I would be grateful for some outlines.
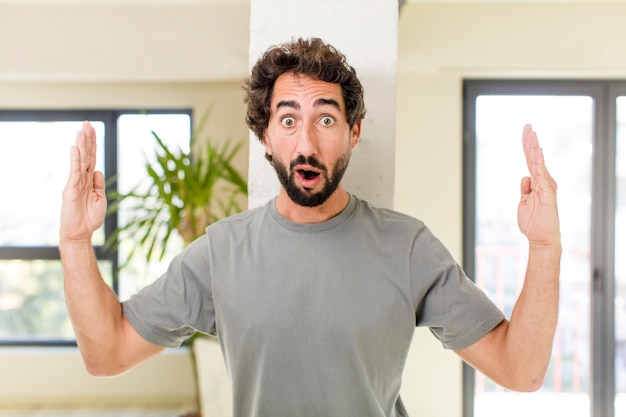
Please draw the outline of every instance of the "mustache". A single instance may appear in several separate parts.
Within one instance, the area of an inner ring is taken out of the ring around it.
[[[290,170],[293,170],[295,166],[300,165],[308,165],[315,168],[322,170],[326,170],[326,167],[313,156],[306,157],[303,155],[299,155],[296,159],[292,160],[290,164]]]

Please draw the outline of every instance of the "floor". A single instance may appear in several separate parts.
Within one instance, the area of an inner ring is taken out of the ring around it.
[[[185,410],[143,410],[139,409],[113,410],[101,410],[81,409],[65,410],[61,409],[49,410],[2,410],[0,407],[0,417],[180,417],[187,416],[191,417],[191,414],[185,414]]]

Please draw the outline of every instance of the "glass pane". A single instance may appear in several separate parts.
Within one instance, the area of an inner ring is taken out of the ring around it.
[[[118,121],[118,172],[119,178],[118,185],[120,192],[125,193],[138,186],[143,188],[148,186],[150,179],[145,168],[146,162],[153,162],[156,145],[155,139],[151,132],[154,131],[165,144],[172,150],[180,148],[188,153],[190,145],[191,127],[190,117],[185,114],[152,114],[148,115],[134,114],[127,114],[120,117]],[[141,251],[133,257],[133,261],[121,270],[119,276],[119,297],[123,300],[128,298],[144,286],[152,282],[162,274],[173,256],[183,249],[183,241],[177,236],[173,236],[168,243],[166,254],[162,262],[155,261],[145,262],[145,251]],[[123,236],[119,249],[120,262],[124,263],[131,249],[137,246],[137,241],[131,236]],[[130,202],[120,205],[119,224],[123,225],[128,217]]]
[[[572,96],[479,96],[476,103],[477,156],[476,211],[476,282],[509,317],[523,283],[527,257],[527,242],[517,226],[517,209],[520,179],[528,173],[520,140],[524,123],[531,123],[538,134],[550,172],[557,181],[563,248],[561,283],[560,317],[554,344],[552,358],[544,386],[539,394],[529,396],[504,390],[479,373],[475,372],[475,417],[500,417],[504,408],[508,416],[548,415],[589,416],[590,322],[590,244],[593,102],[590,97]]]
[[[65,185],[69,171],[69,147],[75,143],[76,132],[81,129],[81,122],[0,122],[0,175],[3,179],[3,195],[0,207],[0,246],[58,246],[59,222],[62,190]],[[98,135],[98,164],[96,169],[103,171],[104,161],[104,125],[100,122],[92,123]],[[101,244],[104,240],[104,235],[101,231],[94,236],[94,244]]]
[[[29,342],[46,341],[74,341],[74,333],[69,319],[65,302],[63,287],[62,269],[60,261],[47,261],[1,260],[0,265],[0,342],[29,340]],[[111,263],[103,260],[99,265],[106,282],[110,285],[112,281]]]
[[[624,256],[626,252],[626,97],[618,97],[617,102],[617,132],[616,155],[616,208],[615,231],[616,235],[615,244],[615,278],[616,282],[615,309],[615,363],[616,385],[616,416],[626,416],[626,260]]]

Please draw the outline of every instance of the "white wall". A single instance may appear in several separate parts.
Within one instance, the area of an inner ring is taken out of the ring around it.
[[[241,1],[106,1],[31,0],[15,1],[1,0],[0,5],[0,34],[3,40],[0,44],[0,80],[97,81],[225,81],[239,80],[247,74],[248,5]]]
[[[169,409],[192,410],[195,403],[195,389],[192,374],[190,357],[185,350],[169,350],[153,360],[142,364],[119,377],[113,378],[95,378],[87,374],[81,359],[75,348],[65,347],[37,348],[0,348],[0,367],[2,374],[0,381],[0,409],[91,407],[115,408],[135,405]]]
[[[462,79],[467,78],[498,77],[589,78],[626,76],[626,55],[624,51],[626,4],[594,1],[568,3],[520,2],[495,3],[408,2],[400,14],[399,31],[397,123],[395,182],[395,208],[424,219],[457,257],[461,258],[462,174]],[[54,57],[43,53],[40,33],[28,31],[8,20],[7,6],[0,4],[0,39],[12,39],[11,54],[22,54],[19,62],[7,62],[7,41],[0,44],[0,107],[89,106],[105,103],[110,106],[139,104],[204,106],[205,93],[209,101],[214,88],[232,91],[220,97],[228,111],[213,119],[215,131],[230,133],[233,137],[248,136],[242,121],[243,111],[238,88],[233,87],[247,70],[247,61],[232,70],[226,87],[211,77],[209,69],[223,56],[206,46],[203,37],[217,36],[200,25],[183,25],[169,32],[141,22],[144,34],[135,34],[132,23],[122,26],[123,34],[100,31],[99,41],[87,55],[91,60],[106,57],[128,60],[122,65],[103,64],[104,73],[92,64],[75,64],[83,56],[71,48],[57,47]],[[452,353],[443,350],[427,331],[421,330],[417,333],[405,376],[404,398],[414,416],[448,417],[461,415],[461,363]],[[65,389],[55,385],[67,375],[78,375],[82,366],[76,355],[60,360],[53,349],[46,355],[35,353],[37,360],[4,348],[0,355],[0,403],[11,401],[37,402],[45,400],[45,389],[58,400],[86,390],[98,395],[101,381],[90,378],[68,378]],[[133,394],[140,401],[156,402],[173,392],[168,401],[188,401],[194,390],[189,386],[190,370],[172,355],[161,357],[128,375],[112,381],[100,400],[109,401],[113,389],[119,389],[120,400],[130,401]],[[117,49],[136,44],[133,37],[147,36],[160,38],[161,34],[188,42],[196,59],[159,51],[158,41],[144,52],[151,55],[138,58],[139,70],[133,70],[134,55]],[[72,27],[59,26],[45,33],[45,43],[70,42]],[[219,25],[215,12],[185,3],[179,6],[194,16],[191,21],[198,22],[198,14],[210,14],[210,24]],[[179,373],[159,379],[159,383],[138,388],[134,377],[140,375],[152,384],[156,373],[170,372],[175,367]],[[247,57],[247,31],[247,26],[235,35],[245,38],[229,45],[234,49],[245,43],[243,55]],[[48,59],[54,59],[53,82],[43,80]],[[32,363],[38,365],[32,375],[37,384],[22,377]],[[154,21],[167,20],[168,13],[162,11],[149,14]],[[47,20],[40,15],[38,20],[44,27],[56,12],[46,9]],[[114,22],[119,9],[114,9],[102,12]],[[160,55],[165,69],[156,70],[155,59]],[[198,68],[207,68],[207,76],[199,75]],[[73,74],[87,82],[72,82]],[[89,20],[90,12],[82,10],[81,16]],[[217,32],[230,39],[232,32]],[[206,45],[216,43],[214,39],[206,39]],[[108,44],[106,39],[116,39],[115,44]],[[228,61],[232,53],[223,51]],[[28,75],[18,82],[21,72]],[[74,9],[64,9],[71,16]],[[79,76],[83,69],[89,76]]]

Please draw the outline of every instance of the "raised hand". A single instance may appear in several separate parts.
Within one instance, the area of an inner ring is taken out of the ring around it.
[[[68,181],[63,191],[63,200],[61,212],[61,219],[60,236],[63,241],[91,241],[92,234],[103,224],[106,212],[106,206],[105,183],[103,173],[98,171],[94,171],[96,162],[96,138],[95,131],[88,121],[84,121],[81,131],[77,132],[76,139],[76,145],[71,147],[70,170]]]
[[[556,183],[549,173],[546,167],[542,150],[539,146],[537,136],[530,125],[525,125],[523,133],[522,141],[530,176],[523,178],[521,184],[521,197],[518,209],[518,224],[521,231],[528,239],[531,245],[560,245],[560,231],[557,207],[557,187]]]

